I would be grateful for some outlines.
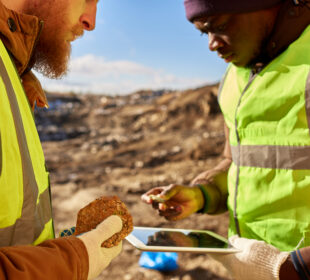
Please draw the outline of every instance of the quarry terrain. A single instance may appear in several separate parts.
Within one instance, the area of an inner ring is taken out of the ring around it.
[[[223,121],[217,102],[218,85],[210,85],[200,88],[183,91],[140,91],[124,96],[90,95],[48,93],[49,109],[36,109],[35,118],[42,143],[51,180],[55,226],[56,233],[75,224],[77,211],[96,198],[103,195],[117,195],[127,206],[133,218],[134,226],[168,227],[212,230],[223,236],[227,236],[228,218],[226,213],[216,216],[197,214],[178,222],[170,222],[159,216],[152,208],[141,201],[140,196],[152,187],[167,185],[172,183],[187,184],[200,173],[214,166],[220,161],[224,144]],[[161,272],[140,267],[138,263],[141,253],[125,240],[123,244],[123,251],[98,278],[108,280],[157,280],[180,279],[184,280],[231,279],[226,270],[206,254],[196,253],[178,253],[179,268],[171,272]]]

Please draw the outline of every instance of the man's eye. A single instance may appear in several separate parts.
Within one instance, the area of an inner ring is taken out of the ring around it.
[[[202,33],[199,35],[203,36],[204,35],[208,35],[208,34],[210,31],[211,30],[207,27],[202,27],[204,28],[200,28],[199,31]]]
[[[226,30],[227,26],[226,22],[225,24],[222,24],[218,26],[215,28],[217,32],[222,32]]]
[[[204,36],[202,35],[207,35],[211,32],[212,33],[221,33],[225,31],[226,31],[227,27],[227,26],[226,22],[225,24],[221,24],[217,26],[212,27],[208,26],[206,26],[202,28],[201,28],[198,30],[202,33],[199,35]]]

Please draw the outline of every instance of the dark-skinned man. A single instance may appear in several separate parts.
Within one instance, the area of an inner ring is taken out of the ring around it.
[[[310,220],[310,87],[310,1],[276,0],[248,1],[209,0],[185,0],[186,17],[200,31],[208,36],[210,50],[215,52],[229,64],[219,90],[218,100],[225,119],[225,128],[226,142],[223,161],[213,168],[199,175],[192,181],[191,186],[170,185],[157,187],[144,194],[142,200],[157,209],[160,215],[170,220],[176,220],[187,217],[195,212],[213,214],[221,213],[228,208],[230,216],[229,236],[232,244],[238,248],[242,249],[241,253],[214,257],[225,265],[236,279],[280,279],[298,279],[298,277],[310,277],[310,266],[309,249],[304,247],[309,246]],[[156,196],[165,202],[156,201]],[[290,254],[285,252],[294,251]]]

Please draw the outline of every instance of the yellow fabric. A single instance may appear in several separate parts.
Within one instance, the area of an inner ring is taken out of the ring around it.
[[[7,96],[5,87],[2,79],[0,77],[0,93],[1,119],[6,121],[0,121],[1,144],[2,160],[2,170],[0,178],[0,228],[2,228],[14,224],[16,219],[20,217],[23,201],[23,187],[21,161],[16,133],[14,129],[15,126],[12,114],[11,115],[10,105]]]
[[[298,39],[294,42],[280,55],[270,63],[251,81],[249,69],[231,66],[225,80],[220,96],[220,104],[230,133],[229,140],[232,147],[245,157],[250,155],[245,153],[245,148],[258,147],[286,148],[291,159],[296,161],[294,153],[289,154],[294,148],[310,146],[309,127],[309,91],[306,96],[307,80],[310,76],[310,54],[309,50],[310,30],[310,25]],[[268,154],[262,155],[263,149],[255,149],[260,155],[256,157],[262,161],[252,165],[240,164],[238,154],[234,157],[228,176],[229,193],[228,206],[230,213],[230,236],[240,233],[242,237],[253,239],[263,240],[282,250],[293,250],[310,230],[310,170],[304,167],[299,169],[294,168],[290,169],[285,167],[269,168],[263,165],[265,158],[276,164],[280,163],[281,154],[275,154],[274,158]],[[306,239],[302,246],[307,246]]]
[[[2,161],[3,159],[3,167],[0,179],[0,227],[3,228],[11,226],[15,223],[16,219],[20,218],[23,205],[23,203],[30,203],[27,201],[24,202],[23,192],[24,193],[25,182],[23,182],[23,168],[21,160],[18,141],[10,103],[7,94],[7,89],[1,79],[0,86],[1,101],[0,106],[0,119],[5,121],[0,122]],[[23,127],[26,135],[26,139],[31,159],[31,163],[33,168],[38,189],[36,203],[38,203],[39,195],[49,188],[49,181],[48,174],[45,168],[45,161],[44,156],[28,100],[23,90],[19,77],[16,72],[15,68],[2,42],[0,40],[0,55],[3,61],[16,97],[19,109],[22,119]],[[54,236],[51,219],[45,226],[39,238],[39,242],[48,239]],[[31,243],[37,241],[32,239]],[[30,205],[30,207],[35,207],[35,205]]]

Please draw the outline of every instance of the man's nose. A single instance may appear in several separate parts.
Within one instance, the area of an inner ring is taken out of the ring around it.
[[[81,15],[80,20],[81,24],[82,24],[84,29],[88,31],[91,31],[95,29],[96,21],[97,4],[96,1],[93,1],[93,2],[86,6],[86,8],[83,14]]]
[[[209,49],[212,51],[216,51],[220,48],[224,46],[224,42],[219,37],[214,34],[210,32],[208,34],[209,45]]]

